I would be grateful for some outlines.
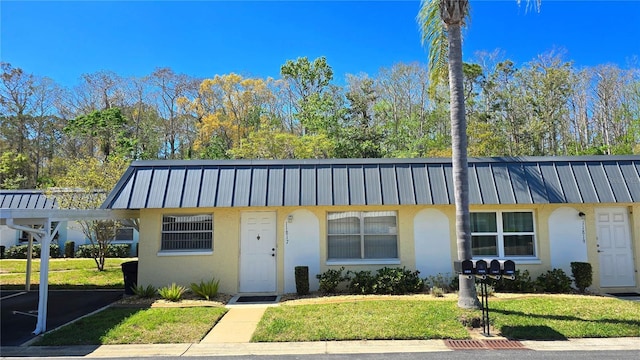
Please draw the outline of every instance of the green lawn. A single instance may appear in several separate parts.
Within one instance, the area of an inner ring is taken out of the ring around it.
[[[121,264],[128,261],[135,260],[130,258],[107,258],[105,264],[105,271],[98,271],[95,263],[93,259],[50,259],[49,266],[49,284],[51,288],[56,288],[60,289],[67,288],[121,288],[124,286],[123,275],[121,269]],[[26,279],[26,265],[27,261],[23,259],[4,259],[0,261],[0,286],[4,289],[23,289]],[[40,271],[40,259],[33,259],[32,263],[31,284],[34,286],[39,284]]]
[[[313,305],[281,306],[267,309],[251,341],[261,342],[296,341],[345,340],[372,339],[426,339],[443,338],[464,339],[469,337],[468,332],[457,319],[461,312],[453,301],[368,301]]]
[[[468,332],[460,323],[460,316],[481,318],[481,311],[465,311],[457,308],[457,300],[432,301],[424,300],[391,301],[375,300],[369,301],[308,305],[284,306],[268,308],[251,340],[257,342],[380,339],[435,339],[439,338],[460,339],[469,337]],[[541,296],[490,301],[490,317],[494,328],[504,336],[520,339],[558,339],[592,337],[621,337],[640,336],[640,303],[600,297],[564,296]]]
[[[635,337],[640,336],[640,303],[609,298],[599,297],[553,297],[547,296],[489,302],[489,306],[492,323],[505,336],[518,339],[548,339],[622,337]]]
[[[99,313],[77,321],[58,330],[44,335],[35,345],[42,346],[73,345],[130,344],[190,343],[195,343],[200,341],[226,312],[224,307],[186,307],[184,308],[151,308],[147,309],[125,308],[109,308]]]

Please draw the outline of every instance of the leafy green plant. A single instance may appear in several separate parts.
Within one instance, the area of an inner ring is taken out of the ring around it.
[[[219,284],[219,280],[213,278],[206,282],[201,280],[199,284],[195,283],[190,283],[190,287],[193,292],[207,300],[210,300],[216,296],[218,292]]]
[[[173,284],[158,289],[158,294],[164,299],[170,301],[175,302],[179,301],[187,290],[184,286],[178,285],[175,283],[171,283]]]
[[[571,293],[571,280],[562,269],[553,269],[541,275],[536,279],[536,290],[539,291],[549,293]]]
[[[346,274],[350,277],[348,286],[349,292],[356,294],[370,294],[374,293],[375,289],[376,279],[370,271],[362,271],[354,272],[350,271]],[[353,275],[353,277],[350,276]]]
[[[319,281],[319,288],[321,292],[326,293],[334,293],[340,283],[349,279],[347,276],[343,275],[344,267],[339,268],[341,269],[330,269],[326,271],[321,274],[317,274],[316,277]]]
[[[442,288],[438,287],[432,287],[430,291],[430,294],[434,297],[444,297],[444,292],[445,292]]]
[[[374,288],[374,292],[378,294],[392,294],[397,295],[411,293],[417,293],[422,291],[424,287],[424,282],[419,276],[419,271],[411,271],[404,268],[393,268],[385,267],[378,270],[375,278],[376,280]]]
[[[592,267],[590,263],[582,262],[570,262],[573,279],[577,289],[582,293],[592,284]]]
[[[445,293],[454,292],[458,285],[453,286],[452,284],[457,284],[457,276],[452,275],[449,273],[439,273],[435,275],[431,275],[424,279],[424,285],[429,288],[432,289],[437,287]]]
[[[105,257],[110,258],[125,258],[130,257],[130,253],[131,245],[127,244],[109,244],[105,253]],[[81,258],[93,258],[95,253],[97,257],[98,245],[85,244],[87,245],[79,245],[76,253],[76,257]]]
[[[75,242],[73,241],[66,241],[64,247],[64,254],[65,258],[74,258],[75,252]]]
[[[141,298],[151,298],[155,296],[157,292],[156,288],[151,285],[147,285],[146,287],[139,285],[132,289],[135,295]]]
[[[296,266],[294,269],[294,274],[296,286],[296,291],[298,295],[305,295],[309,293],[309,270],[308,266]]]
[[[531,293],[535,292],[535,282],[531,278],[530,274],[528,270],[521,271],[516,269],[515,275],[515,279],[513,280],[502,278],[498,280],[490,279],[489,283],[494,289],[497,292],[506,293],[504,292],[513,293]]]
[[[28,245],[24,245],[19,245],[11,247],[6,251],[6,258],[11,259],[27,259]],[[60,249],[58,243],[50,243],[50,258],[60,258]],[[32,258],[41,258],[41,244],[33,244],[32,251]]]
[[[493,286],[489,285],[488,284],[486,288],[487,296],[490,296],[488,297],[494,296],[495,292],[495,290]],[[482,287],[483,285],[479,283],[477,283],[475,284],[476,292],[478,295],[479,297],[482,293]]]

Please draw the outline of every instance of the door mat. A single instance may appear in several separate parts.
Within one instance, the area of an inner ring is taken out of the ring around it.
[[[277,298],[276,294],[272,296],[240,296],[236,301],[236,303],[256,303],[275,302]]]
[[[632,292],[624,292],[622,293],[608,293],[608,295],[611,295],[617,297],[639,297],[640,295],[640,293]]]

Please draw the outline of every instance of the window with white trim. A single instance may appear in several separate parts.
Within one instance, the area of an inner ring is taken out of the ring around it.
[[[161,251],[209,250],[213,249],[213,214],[199,214],[197,215],[164,215],[162,223],[161,246]]]
[[[133,241],[134,237],[134,228],[130,227],[119,227],[121,228],[117,228],[115,234],[114,238],[114,242],[129,242]]]
[[[471,219],[472,243],[472,253],[474,257],[486,256],[493,257],[536,257],[534,218],[533,212],[529,211],[519,211],[515,212],[499,211],[497,212],[471,212]]]
[[[397,215],[395,211],[374,211],[372,212],[334,212],[328,213],[327,235],[328,239],[328,260],[390,259],[398,259],[397,234]]]

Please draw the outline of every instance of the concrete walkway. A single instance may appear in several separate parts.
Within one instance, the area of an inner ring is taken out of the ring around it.
[[[263,305],[239,305],[237,306],[229,306],[229,310],[224,316],[205,337],[201,340],[200,344],[240,343],[249,343],[258,323],[266,310],[267,306]]]

